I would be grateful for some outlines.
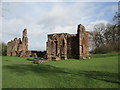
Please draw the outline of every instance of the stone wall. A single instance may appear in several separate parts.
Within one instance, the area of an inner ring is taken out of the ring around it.
[[[81,25],[78,25],[77,33],[79,40],[78,41],[79,45],[78,48],[79,46],[78,50],[80,51],[78,51],[79,55],[79,60],[81,58],[85,58],[89,56],[88,45],[88,33],[89,32],[85,31],[85,27],[84,26],[80,24]]]
[[[7,56],[13,56],[24,57],[28,57],[32,55],[31,51],[28,50],[28,40],[27,33],[27,29],[24,29],[23,32],[22,41],[21,38],[17,39],[19,38],[14,38],[14,39],[7,43]]]
[[[84,26],[80,24],[79,26],[78,24],[77,34],[60,33],[58,34],[50,34],[48,35],[47,48],[47,59],[50,60],[54,60],[69,59],[77,59],[84,58],[88,57],[89,53],[88,52],[88,34],[85,30],[85,27]]]
[[[46,59],[46,51],[40,51],[32,50],[31,53],[31,57],[34,57],[32,56],[37,57],[41,58]]]
[[[46,54],[44,53],[43,52],[43,57],[45,57],[46,56],[48,60],[53,60],[70,59],[78,59],[85,58],[89,56],[88,47],[88,32],[86,31],[84,26],[80,24],[79,26],[78,24],[77,34],[60,33],[58,34],[49,34],[48,36],[48,40],[46,44],[47,48]],[[26,57],[38,57],[41,52],[35,51],[29,51],[28,48],[28,44],[27,29],[24,29],[23,32],[22,41],[21,38],[17,39],[19,38],[14,38],[14,39],[7,43],[7,56],[11,56]]]

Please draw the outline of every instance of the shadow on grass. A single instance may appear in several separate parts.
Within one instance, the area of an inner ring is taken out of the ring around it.
[[[104,81],[106,82],[115,83],[120,85],[120,80],[118,80],[118,73],[114,73],[99,71],[81,71],[83,70],[77,71],[71,71],[67,69],[62,68],[58,68],[54,66],[42,64],[34,65],[35,64],[30,65],[26,65],[20,64],[22,65],[17,65],[7,66],[9,65],[2,67],[4,68],[12,70],[12,72],[15,72],[19,74],[20,75],[30,74],[28,72],[30,71],[34,73],[38,73],[37,74],[42,76],[45,77],[45,76],[48,77],[48,75],[62,74],[65,75],[63,74],[68,74],[80,76],[83,76],[98,80]]]
[[[31,61],[35,61],[37,59],[28,59],[30,58],[26,59],[26,60]]]
[[[118,73],[113,73],[100,71],[81,71],[80,70],[79,75],[81,74],[82,75],[86,75],[84,76],[88,77],[99,80],[107,82],[115,83],[120,84],[120,81],[118,77]]]
[[[61,73],[64,71],[62,69],[49,65],[39,64],[25,65],[22,64],[18,65],[14,65],[10,66],[12,65],[7,65],[2,68],[6,68],[12,70],[14,72],[21,73],[21,76],[23,73],[23,75],[27,74],[28,70],[29,71],[40,74],[49,73]]]
[[[32,58],[34,59],[29,58],[25,59],[29,61],[41,60],[42,60],[42,59],[38,57],[39,58]]]

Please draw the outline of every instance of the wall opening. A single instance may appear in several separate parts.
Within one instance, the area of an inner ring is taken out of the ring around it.
[[[57,56],[58,47],[57,49],[58,45],[56,40],[55,42],[55,51]]]

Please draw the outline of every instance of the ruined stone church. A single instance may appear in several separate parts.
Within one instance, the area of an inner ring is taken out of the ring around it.
[[[88,32],[86,31],[84,26],[80,24],[77,29],[77,34],[60,33],[58,34],[49,34],[48,36],[48,40],[46,44],[47,44],[46,51],[46,55],[45,55],[47,60],[53,60],[70,59],[80,59],[87,58],[89,54],[88,49]],[[38,53],[38,51],[32,51],[28,50],[28,44],[27,29],[24,29],[23,32],[22,40],[21,38],[15,38],[7,43],[7,56],[11,56],[26,57],[36,57],[40,56],[41,53]]]
[[[54,60],[69,59],[80,59],[87,58],[89,54],[88,49],[88,32],[86,31],[84,26],[80,24],[79,23],[77,30],[77,34],[60,33],[58,34],[50,34],[48,35],[47,48],[47,59],[50,60]]]

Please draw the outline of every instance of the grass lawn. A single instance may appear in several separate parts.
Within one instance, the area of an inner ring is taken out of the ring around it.
[[[1,74],[2,70],[2,57],[0,57],[0,89],[2,89],[2,72]]]
[[[108,54],[100,54],[92,55],[91,58],[92,59],[80,60],[71,59],[69,60],[51,61],[40,64],[33,64],[32,61],[36,59],[28,57],[12,57],[4,56],[2,62],[3,65],[2,66],[3,69],[2,74],[2,87],[5,88],[118,88],[118,87],[120,84],[120,80],[118,80],[118,54],[112,53]]]

